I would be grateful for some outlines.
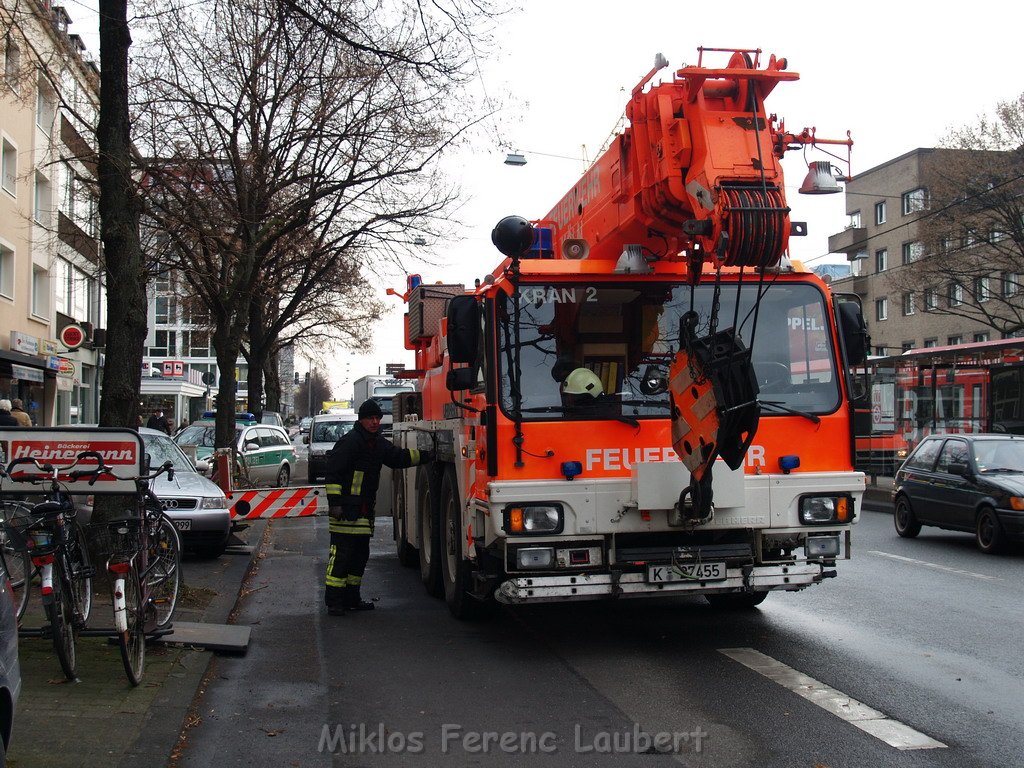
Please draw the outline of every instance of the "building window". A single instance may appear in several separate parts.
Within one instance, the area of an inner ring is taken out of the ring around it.
[[[861,217],[861,213],[859,210],[849,214],[849,219],[848,228],[860,228],[862,225]]]
[[[182,337],[182,355],[185,357],[208,357],[212,356],[210,345],[210,334],[206,331],[183,331],[181,335]]]
[[[886,202],[885,200],[875,203],[875,225],[881,225],[886,223]]]
[[[902,264],[909,264],[918,260],[923,254],[923,244],[919,241],[902,243]]]
[[[35,222],[44,227],[49,227],[52,220],[52,194],[50,182],[45,176],[38,172],[35,173],[35,182],[33,216]]]
[[[962,336],[958,335],[952,335],[947,337],[947,345],[958,345],[962,344]]]
[[[21,53],[19,48],[8,35],[5,41],[4,70],[4,75],[8,84],[15,93],[19,92],[18,83],[18,76],[20,69],[20,61]]]
[[[973,334],[973,342],[977,343],[986,342],[989,340],[989,332],[978,332]]]
[[[1009,272],[1003,272],[1001,275],[1002,297],[1009,298],[1015,295],[1019,292],[1019,283],[1017,274]]]
[[[995,244],[1007,239],[1008,235],[1005,231],[995,229],[990,232],[989,242]]]
[[[13,299],[14,297],[14,273],[15,251],[0,241],[0,295]]]
[[[931,311],[937,309],[939,305],[938,291],[934,288],[926,288],[924,296],[924,307],[926,311]]]
[[[963,244],[965,248],[970,248],[979,244],[982,239],[975,230],[969,229],[966,233],[963,239]]]
[[[908,215],[927,208],[927,196],[925,188],[918,188],[902,194],[902,211],[903,215]]]
[[[880,249],[875,253],[876,263],[876,272],[880,273],[886,271],[887,267],[887,249]]]
[[[49,275],[47,271],[41,267],[33,266],[32,277],[32,296],[31,313],[34,317],[45,320],[49,319],[50,312],[49,301],[50,294]]]
[[[56,112],[56,98],[52,88],[46,78],[40,74],[37,86],[36,121],[37,127],[48,136],[51,134]]]
[[[875,301],[876,314],[876,320],[883,321],[887,319],[887,298],[882,298]]]
[[[149,355],[164,358],[177,356],[176,331],[157,330],[155,333],[155,345],[149,348]]]
[[[901,352],[908,352],[914,348],[914,341],[903,341],[901,347]]]
[[[17,148],[10,142],[4,138],[0,147],[0,166],[2,166],[2,180],[0,180],[3,189],[11,195],[16,197],[17,161]]]
[[[949,253],[953,252],[956,248],[956,242],[954,238],[950,236],[944,236],[941,241],[941,246],[944,253]]]
[[[924,340],[923,346],[926,348],[932,348],[938,346],[938,339],[933,337],[934,338],[929,338]]]
[[[905,316],[913,315],[915,310],[915,296],[914,292],[908,292],[903,294],[902,299],[902,314]]]
[[[885,356],[887,349],[885,346],[876,346],[874,349],[874,354],[877,356]]]
[[[949,286],[948,298],[949,306],[960,306],[963,302],[963,286],[958,283],[951,283]]]
[[[990,279],[986,276],[974,278],[974,291],[976,300],[980,303],[986,302],[991,298]]]
[[[175,296],[157,296],[154,301],[155,312],[154,321],[158,324],[170,324],[175,322],[177,301]]]

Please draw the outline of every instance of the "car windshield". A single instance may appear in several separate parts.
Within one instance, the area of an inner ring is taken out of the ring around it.
[[[975,460],[979,472],[1024,472],[1024,440],[975,440],[974,445]]]
[[[169,461],[170,461],[176,472],[195,472],[195,466],[169,437],[159,435],[143,434],[142,436],[145,448],[150,460],[150,467],[154,469]]]
[[[310,441],[322,443],[327,442],[333,443],[346,434],[354,428],[355,421],[326,421],[315,424]]]
[[[699,314],[698,334],[708,334],[712,304],[716,301],[715,286],[652,282],[641,285],[538,284],[521,286],[518,292],[499,303],[496,311],[502,407],[509,415],[518,409],[525,419],[562,418],[568,407],[559,383],[570,393],[568,373],[573,372],[588,393],[604,394],[603,404],[621,416],[664,418],[669,417],[668,370],[680,346],[680,317],[692,308]],[[753,305],[759,289],[752,285],[722,287],[720,294],[719,331],[734,324],[746,345],[754,337],[752,361],[765,409],[761,418],[785,416],[795,410],[815,414],[833,413],[840,405],[839,375],[823,292],[813,285],[776,283],[764,289],[756,314]],[[752,325],[757,316],[756,337]]]
[[[215,448],[215,442],[216,430],[214,425],[200,425],[191,425],[180,432],[174,437],[174,442],[178,445],[193,445],[198,447]],[[243,425],[236,425],[236,441],[238,435],[241,431]]]

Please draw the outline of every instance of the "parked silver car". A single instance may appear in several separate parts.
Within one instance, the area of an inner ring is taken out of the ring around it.
[[[18,627],[17,614],[11,591],[11,584],[2,559],[0,557],[0,765],[6,764],[5,757],[10,744],[17,703],[21,688],[21,677],[18,648]]]
[[[313,417],[308,436],[303,437],[303,442],[308,444],[309,448],[308,463],[308,482],[313,485],[319,477],[324,477],[326,470],[327,453],[333,448],[338,439],[351,430],[357,422],[358,418],[354,410],[341,413],[334,413],[317,415]]]

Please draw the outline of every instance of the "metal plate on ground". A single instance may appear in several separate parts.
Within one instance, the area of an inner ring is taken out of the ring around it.
[[[154,643],[168,645],[201,648],[205,650],[244,654],[247,649],[251,633],[251,627],[247,626],[190,622],[173,622],[172,632],[151,641]]]

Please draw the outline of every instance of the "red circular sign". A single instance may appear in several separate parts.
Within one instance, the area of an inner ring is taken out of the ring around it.
[[[66,347],[71,350],[79,348],[84,343],[86,339],[84,330],[79,325],[71,324],[66,326],[60,331],[59,338],[62,344]]]

